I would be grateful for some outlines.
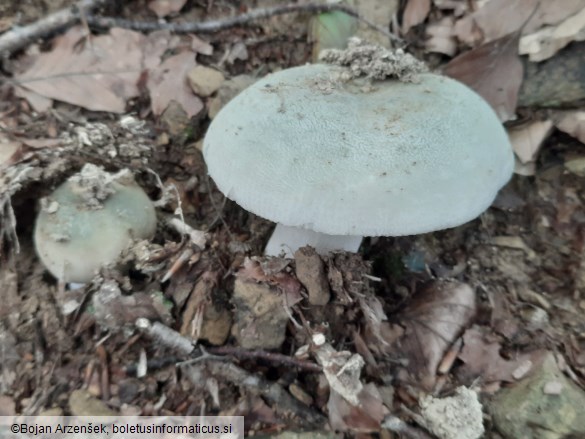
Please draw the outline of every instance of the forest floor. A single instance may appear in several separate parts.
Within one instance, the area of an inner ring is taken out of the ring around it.
[[[73,4],[70,0],[9,0],[0,4],[0,46],[4,51],[0,84],[0,415],[244,415],[246,433],[257,436],[309,431],[305,437],[508,438],[585,438],[585,421],[579,413],[585,401],[585,72],[582,62],[585,43],[576,41],[585,29],[585,1],[559,0],[554,8],[528,1],[512,7],[501,1],[357,0],[351,6],[385,32],[332,13],[312,9],[230,24],[224,19],[280,5],[277,1],[168,0],[109,2],[83,12],[80,19],[21,44],[4,46],[3,37]],[[320,257],[308,251],[294,259],[263,257],[263,249],[275,224],[246,211],[220,193],[207,173],[200,145],[212,118],[236,93],[268,73],[315,61],[315,52],[348,23],[362,37],[388,46],[390,31],[398,44],[436,70],[467,83],[493,106],[509,132],[517,159],[516,172],[487,211],[474,221],[452,229],[417,236],[366,238],[357,254],[343,253]],[[112,172],[128,168],[157,206],[158,223],[155,237],[135,244],[78,290],[55,279],[38,259],[34,242],[35,221],[44,197],[89,162]],[[197,23],[222,20],[226,28],[179,33],[163,29],[163,24]],[[119,27],[155,22],[150,32]],[[105,23],[102,17],[130,20]]]

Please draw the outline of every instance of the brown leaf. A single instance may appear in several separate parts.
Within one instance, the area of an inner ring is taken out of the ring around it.
[[[167,108],[171,101],[179,103],[189,117],[193,117],[203,109],[203,103],[198,97],[194,95],[188,84],[187,75],[192,68],[196,66],[195,55],[190,52],[183,52],[168,58],[158,67],[152,71],[148,80],[147,85],[151,98],[151,105],[153,113],[158,116]]]
[[[514,151],[519,160],[524,164],[535,161],[541,146],[553,129],[553,123],[549,120],[542,121],[531,121],[523,125],[511,128],[507,131]]]
[[[22,145],[19,141],[12,141],[4,137],[0,136],[0,167],[6,164],[7,165],[11,164],[13,159],[14,155],[18,152]]]
[[[454,31],[460,41],[473,46],[479,43],[486,43],[503,37],[518,30],[535,10],[538,0],[529,0],[514,2],[510,2],[507,0],[491,0],[482,7],[474,12],[465,16],[455,24]],[[505,10],[505,14],[501,12]]]
[[[408,361],[408,371],[417,382],[424,388],[432,388],[435,381],[437,368],[444,354],[447,349],[470,321],[476,312],[475,292],[469,285],[454,281],[438,281],[417,293],[413,301],[404,311],[404,320],[403,325],[406,329],[404,336],[399,341],[401,353]]]
[[[424,22],[429,14],[431,7],[431,0],[409,0],[404,11],[402,21],[402,32],[405,34],[413,27]]]
[[[235,275],[243,281],[265,282],[271,285],[278,287],[285,295],[284,299],[287,306],[293,306],[302,300],[301,289],[301,285],[299,281],[291,275],[283,271],[274,270],[270,269],[269,274],[266,274],[260,262],[246,257],[243,267]],[[276,262],[282,260],[279,258],[274,258],[265,266],[269,267],[271,261]],[[286,266],[285,264],[282,268]]]
[[[444,67],[443,73],[467,85],[474,90],[488,102],[497,113],[501,121],[506,121],[514,117],[517,104],[519,90],[523,80],[524,68],[517,53],[517,49],[520,33],[513,33],[469,51],[455,58]]]
[[[563,21],[555,26],[551,26],[543,28],[531,34],[523,36],[520,40],[519,51],[520,55],[529,55],[530,61],[539,62],[550,58],[573,41],[583,41],[585,38],[585,8],[576,14],[567,18]]]
[[[330,425],[334,430],[366,433],[369,432],[378,432],[381,427],[381,423],[385,417],[389,414],[389,410],[384,406],[379,392],[374,384],[370,383],[364,386],[358,395],[359,405],[352,405],[345,400],[338,392],[331,391],[329,400],[327,405],[329,414]]]
[[[53,104],[53,100],[45,97],[39,94],[27,89],[23,87],[15,86],[14,91],[16,96],[26,99],[35,111],[39,113],[43,113],[51,108]]]
[[[195,35],[191,35],[191,48],[194,52],[209,56],[213,54],[213,46],[208,42],[203,40]]]
[[[580,111],[559,111],[555,113],[555,119],[559,121],[555,125],[560,130],[579,140],[581,143],[585,144],[585,111]]]
[[[514,2],[507,0],[491,0],[488,2],[484,2],[484,6],[459,20],[456,24],[454,30],[459,40],[467,44],[473,45],[479,42],[487,42],[492,41],[519,30],[529,17],[533,15],[524,27],[522,34],[532,33],[544,25],[555,25],[585,8],[585,0],[556,0],[552,3],[538,0],[526,0]],[[480,30],[479,39],[475,28]]]
[[[236,274],[237,277],[245,281],[249,281],[262,282],[267,281],[267,277],[264,272],[259,262],[250,258],[246,257],[243,266]]]
[[[458,358],[465,363],[458,371],[462,379],[471,380],[481,377],[484,382],[502,381],[513,382],[524,377],[528,373],[542,360],[545,351],[535,351],[531,353],[524,354],[520,354],[509,360],[504,359],[500,354],[501,345],[493,335],[489,333],[482,327],[474,326],[466,331],[463,337],[464,342],[464,346]]]
[[[127,99],[139,95],[137,83],[142,71],[142,52],[140,48],[146,39],[141,33],[117,28],[110,29],[110,34],[95,36],[90,40],[85,40],[85,31],[83,27],[74,27],[65,34],[57,38],[51,51],[40,55],[25,72],[15,77],[21,86],[42,96],[74,104],[93,111],[124,112]]]
[[[168,50],[174,49],[178,46],[180,42],[176,35],[172,35],[169,30],[161,30],[159,31],[154,31],[147,36],[143,46],[143,62],[144,68],[148,70],[156,68],[160,65],[162,55]]]
[[[138,318],[146,318],[150,320],[157,320],[168,321],[170,316],[169,311],[162,303],[162,297],[139,292],[136,292],[131,295],[123,295],[116,281],[112,280],[106,280],[92,296],[92,303],[94,310],[94,316],[100,325],[116,331],[121,329],[126,325],[133,325]]]

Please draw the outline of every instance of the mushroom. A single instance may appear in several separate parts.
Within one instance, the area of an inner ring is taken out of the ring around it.
[[[34,236],[36,251],[46,268],[60,281],[68,283],[85,283],[90,281],[101,266],[113,262],[135,239],[149,239],[154,235],[156,227],[156,213],[152,202],[127,169],[111,174],[92,164],[86,164],[80,172],[71,177],[46,198],[41,201],[41,209],[37,218]]]
[[[414,83],[395,79],[373,80],[351,77],[351,69],[339,65],[313,64],[284,70],[268,75],[245,90],[226,105],[213,120],[204,139],[203,152],[209,173],[221,192],[247,210],[278,223],[265,251],[268,256],[283,253],[290,257],[300,246],[311,245],[321,254],[334,250],[358,251],[362,236],[395,236],[419,234],[457,226],[475,218],[490,206],[499,190],[511,178],[514,162],[513,153],[506,133],[492,108],[475,92],[455,80],[432,73],[418,73]]]

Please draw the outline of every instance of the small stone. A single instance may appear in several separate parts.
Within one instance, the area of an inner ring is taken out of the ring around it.
[[[188,74],[189,83],[194,93],[202,97],[208,97],[217,91],[225,81],[225,77],[222,73],[215,69],[200,65],[198,65],[191,70]]]
[[[237,340],[240,346],[245,349],[279,349],[285,339],[286,326],[289,318],[281,294],[275,289],[265,284],[245,281],[236,278],[234,286],[233,302],[235,306],[235,322],[232,328],[232,334]]]
[[[484,434],[482,407],[480,403],[476,392],[465,387],[460,387],[456,389],[454,396],[442,398],[436,398],[430,395],[425,397],[420,401],[421,409],[421,414],[430,431],[441,439],[478,439]]]
[[[544,386],[543,390],[544,394],[549,395],[560,395],[562,391],[563,387],[562,383],[558,381],[548,381]]]
[[[585,394],[581,388],[565,376],[559,368],[553,354],[549,353],[538,367],[532,372],[530,376],[511,387],[500,391],[491,402],[490,409],[495,426],[506,439],[546,437],[558,439],[572,437],[585,437],[585,419],[582,415],[582,407],[585,407]],[[548,386],[548,390],[557,390],[560,384],[562,390],[560,394],[548,393],[544,389]]]
[[[229,335],[232,322],[230,313],[227,309],[222,307],[217,304],[212,304],[206,307],[203,318],[204,320],[201,329],[200,339],[207,340],[210,344],[218,346],[223,345]]]

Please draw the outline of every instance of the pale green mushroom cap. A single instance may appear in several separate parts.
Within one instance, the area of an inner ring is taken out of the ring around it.
[[[123,170],[116,174],[110,174],[93,165],[86,165],[79,174],[73,176],[54,191],[50,196],[43,200],[42,207],[37,219],[34,237],[37,253],[48,270],[57,278],[64,282],[88,283],[103,265],[111,263],[136,239],[149,239],[154,235],[156,227],[156,214],[153,204],[144,191],[137,185],[129,171]]]
[[[360,79],[347,80],[347,70],[340,66],[317,64],[284,70],[267,76],[242,92],[220,111],[211,124],[204,141],[203,151],[210,175],[223,193],[247,210],[278,223],[333,235],[394,236],[424,233],[456,226],[475,218],[490,206],[499,190],[511,178],[514,163],[513,154],[506,132],[491,107],[476,93],[457,81],[439,75],[427,73],[420,74],[416,83],[409,83],[391,79],[369,83]]]

